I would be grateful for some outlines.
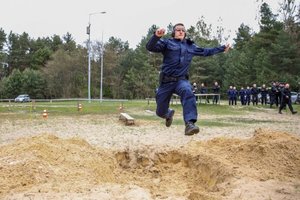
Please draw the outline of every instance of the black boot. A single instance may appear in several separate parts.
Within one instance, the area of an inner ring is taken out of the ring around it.
[[[173,118],[175,111],[173,110],[170,111],[170,115],[167,119],[166,117],[166,127],[170,127],[173,121]]]
[[[191,135],[199,133],[199,127],[194,125],[194,123],[192,122],[187,122],[186,124],[185,131],[185,135]]]
[[[296,111],[292,111],[292,114],[296,114],[298,112]]]

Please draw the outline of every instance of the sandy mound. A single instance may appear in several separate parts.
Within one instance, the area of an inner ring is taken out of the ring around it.
[[[76,138],[68,140],[64,140],[52,135],[42,135],[37,137],[27,138],[21,138],[14,143],[0,148],[0,194],[5,194],[8,192],[14,192],[23,191],[34,186],[44,184],[50,184],[53,186],[50,190],[59,191],[62,186],[67,189],[74,188],[74,183],[78,181],[88,184],[89,183],[96,184],[100,182],[109,182],[114,179],[113,171],[116,164],[112,158],[106,155],[105,151],[99,151],[94,148],[84,141]],[[47,192],[49,189],[41,187],[40,191]]]
[[[83,199],[206,199],[265,199],[269,198],[274,199],[284,197],[284,199],[297,199],[300,194],[300,138],[287,133],[262,130],[257,130],[253,137],[246,140],[223,138],[218,138],[203,142],[192,142],[180,149],[172,150],[157,149],[150,146],[136,150],[127,149],[121,152],[116,152],[93,147],[83,140],[76,138],[65,140],[49,134],[28,138],[22,138],[13,143],[0,147],[0,198],[6,198],[23,199],[27,197],[31,199],[72,199],[76,198]],[[257,189],[255,193],[248,192],[248,196],[244,193],[246,189],[242,186],[253,183],[263,188],[272,185],[274,191],[269,190],[268,196],[264,196],[265,191],[261,190],[262,197],[258,198]],[[289,188],[276,188],[282,182],[289,183]]]
[[[255,131],[253,138],[245,140],[222,138],[213,139],[206,142],[195,142],[187,147],[194,154],[199,154],[204,152],[218,160],[222,163],[225,163],[233,167],[235,170],[240,172],[241,176],[249,176],[257,178],[261,180],[276,179],[285,181],[296,178],[300,179],[300,138],[294,135],[288,133],[273,131],[259,129]]]

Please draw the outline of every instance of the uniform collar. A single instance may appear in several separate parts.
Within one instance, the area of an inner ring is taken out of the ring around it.
[[[174,38],[173,39],[174,41],[179,42],[186,43],[190,45],[194,43],[195,42],[190,39],[191,38],[186,38],[182,40]]]

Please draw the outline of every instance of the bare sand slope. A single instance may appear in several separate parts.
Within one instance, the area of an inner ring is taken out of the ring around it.
[[[62,138],[52,134],[42,134],[34,136],[23,137],[0,146],[0,199],[7,199],[126,199],[206,199],[248,199],[297,200],[300,196],[300,140],[299,136],[285,132],[262,129],[258,129],[253,132],[251,137],[245,139],[218,137],[207,141],[190,140],[179,147],[149,146],[145,145],[138,148],[104,148],[91,144],[81,137]]]

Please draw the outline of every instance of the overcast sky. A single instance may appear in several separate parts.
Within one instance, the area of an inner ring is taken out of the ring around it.
[[[208,24],[212,24],[213,28],[222,25],[226,30],[232,33],[231,40],[235,37],[235,33],[242,22],[257,31],[258,25],[256,18],[258,11],[258,3],[254,0],[0,0],[1,9],[0,12],[0,26],[7,34],[11,31],[14,33],[21,34],[26,31],[32,38],[52,36],[55,34],[62,36],[68,32],[71,33],[76,42],[80,44],[87,40],[86,28],[89,22],[89,14],[92,13],[106,11],[106,14],[95,14],[90,16],[91,30],[91,40],[101,40],[103,34],[104,42],[111,36],[117,37],[124,41],[129,41],[130,47],[135,48],[136,46],[147,33],[148,29],[154,24],[166,28],[170,22],[173,24],[180,22],[184,23],[186,27],[195,26],[196,22],[203,16]],[[273,13],[277,13],[281,0],[265,0],[271,7]],[[219,17],[223,20],[221,25],[218,21]]]

